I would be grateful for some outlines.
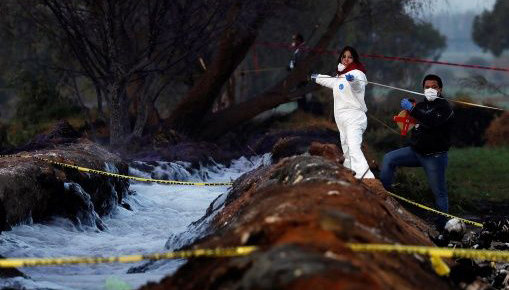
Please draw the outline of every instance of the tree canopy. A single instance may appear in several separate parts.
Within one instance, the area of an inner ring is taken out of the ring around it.
[[[507,29],[509,26],[509,1],[503,0],[497,0],[492,11],[485,11],[481,14],[475,17],[473,24],[472,35],[474,42],[484,50],[489,51],[496,56],[500,56],[504,50],[509,49],[509,33],[507,33]]]

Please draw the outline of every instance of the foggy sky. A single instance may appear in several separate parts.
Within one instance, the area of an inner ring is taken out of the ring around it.
[[[433,14],[439,14],[437,13],[447,12],[453,14],[458,12],[475,11],[479,13],[486,9],[491,10],[496,1],[497,0],[434,0],[433,7],[430,12]]]

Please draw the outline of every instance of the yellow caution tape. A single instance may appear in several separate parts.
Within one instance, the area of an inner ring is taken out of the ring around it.
[[[509,261],[509,251],[480,250],[472,249],[445,248],[424,246],[410,246],[387,244],[371,244],[349,243],[348,247],[354,251],[361,252],[395,252],[405,254],[418,254],[443,258],[465,258],[495,261]]]
[[[255,246],[244,246],[242,247],[207,249],[201,249],[180,251],[142,255],[138,255],[111,257],[74,257],[52,258],[12,258],[0,259],[0,268],[26,267],[35,266],[45,266],[71,264],[86,264],[109,263],[113,263],[117,262],[122,263],[127,263],[138,262],[144,260],[153,260],[172,259],[183,258],[206,257],[212,257],[216,258],[221,257],[228,257],[248,255],[259,248]]]
[[[36,156],[28,155],[0,155],[0,158],[9,157],[17,157],[32,158],[52,164],[74,169],[84,172],[89,173],[93,173],[111,177],[113,177],[134,180],[144,182],[148,182],[164,184],[181,185],[209,186],[230,186],[234,183],[230,182],[211,183],[207,182],[190,182],[180,181],[166,180],[152,179],[133,176],[124,175],[98,170],[87,168],[65,163],[59,162]]]
[[[15,157],[19,157],[21,156],[13,155],[0,155],[0,158]]]
[[[438,275],[443,276],[449,275],[450,271],[450,269],[448,265],[438,256],[431,256],[430,259],[431,264],[433,268]]]
[[[84,172],[98,174],[106,176],[127,179],[134,180],[142,182],[148,182],[164,184],[181,185],[207,186],[229,186],[233,184],[232,182],[211,183],[205,182],[188,182],[180,181],[166,180],[152,179],[132,176],[124,175],[102,171],[74,165],[63,163],[36,156],[26,156],[52,164],[57,165],[64,167],[71,168]]]
[[[218,183],[192,182],[177,181],[167,180],[161,180],[144,178],[124,175],[106,172],[68,164],[50,160],[36,156],[21,156],[24,157],[32,157],[39,160],[53,164],[65,167],[72,168],[84,172],[94,173],[103,175],[113,177],[128,179],[144,182],[151,182],[164,184],[183,185],[208,186],[229,186],[234,184],[230,182]],[[468,224],[479,227],[483,227],[482,223],[475,222],[446,213],[437,210],[400,196],[391,192],[385,191],[390,195],[396,198],[431,212],[451,218],[456,218]],[[4,155],[0,155],[0,157],[8,157]]]
[[[472,221],[462,218],[446,213],[437,210],[421,204],[405,198],[388,191],[386,191],[389,195],[396,198],[416,206],[423,209],[430,211],[437,214],[445,216],[451,218],[456,218],[468,224],[479,227],[483,227],[483,224],[478,222]]]

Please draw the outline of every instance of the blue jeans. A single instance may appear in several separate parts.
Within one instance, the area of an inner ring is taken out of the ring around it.
[[[395,169],[398,167],[423,167],[424,170],[427,176],[429,185],[434,195],[436,208],[443,212],[448,212],[448,196],[445,177],[445,173],[448,162],[448,156],[447,152],[429,155],[423,155],[416,152],[410,147],[404,147],[385,154],[383,161],[380,178],[383,185],[387,190],[391,191],[393,182]]]

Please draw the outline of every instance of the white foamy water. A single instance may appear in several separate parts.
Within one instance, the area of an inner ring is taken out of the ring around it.
[[[110,216],[101,218],[107,230],[101,231],[94,227],[77,226],[68,220],[60,218],[44,224],[18,225],[10,231],[0,233],[0,254],[6,257],[39,257],[96,256],[104,257],[165,252],[165,245],[169,237],[184,232],[180,236],[190,240],[200,232],[185,231],[188,225],[203,216],[207,208],[214,199],[228,191],[227,186],[209,187],[182,186],[134,183],[129,187],[136,193],[126,199],[133,211],[118,206]],[[175,260],[145,273],[127,274],[128,269],[146,262],[120,264],[94,264],[19,268],[31,279],[21,278],[0,279],[0,287],[10,287],[20,289],[108,289],[107,284],[128,284],[133,290],[151,281],[158,281],[165,276],[174,272],[185,261]],[[185,163],[160,163],[155,169],[153,175],[167,174],[169,178],[178,177],[182,180],[193,181],[221,182],[234,180],[244,173],[270,161],[269,155],[254,157],[250,160],[241,158],[233,162],[230,167],[218,165],[191,172],[185,169]],[[130,174],[147,175],[135,169],[130,169]],[[167,248],[174,248],[170,243]]]

